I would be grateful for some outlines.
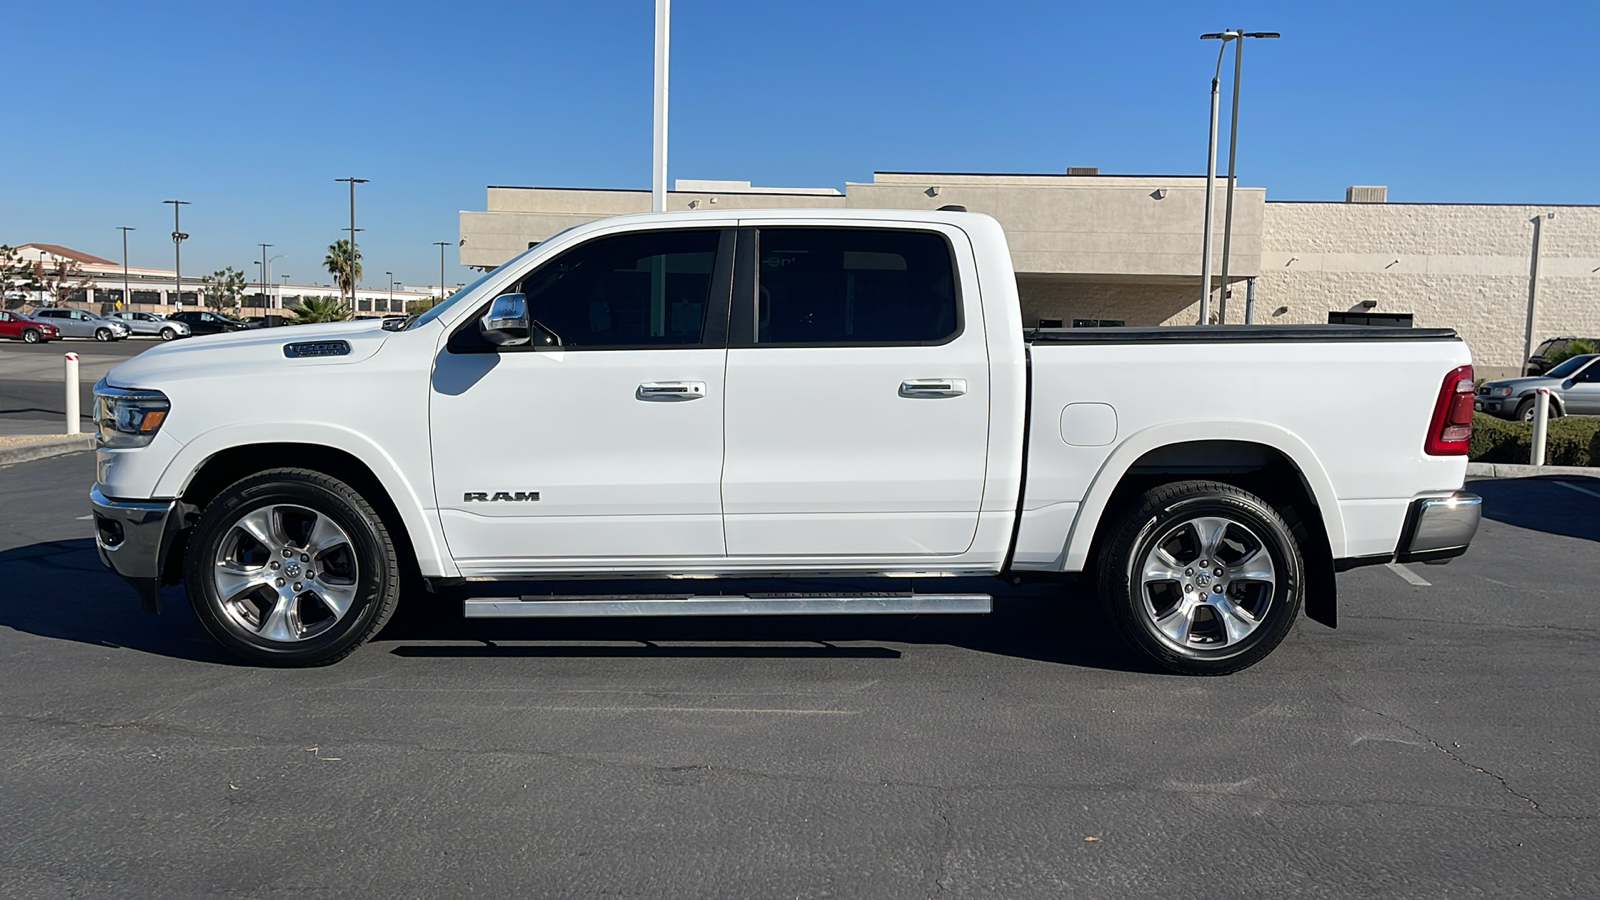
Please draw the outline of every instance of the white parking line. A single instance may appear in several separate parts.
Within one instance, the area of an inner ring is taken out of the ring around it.
[[[1414,586],[1430,586],[1431,583],[1404,565],[1392,562],[1385,565],[1386,567]]]
[[[1596,498],[1600,498],[1600,493],[1592,490],[1569,483],[1557,481],[1556,484],[1567,488]]]

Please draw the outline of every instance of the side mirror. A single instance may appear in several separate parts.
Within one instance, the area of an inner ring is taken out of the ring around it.
[[[525,294],[503,294],[493,299],[488,311],[479,322],[479,329],[484,338],[496,346],[517,346],[527,344],[532,334],[532,324],[529,318]]]

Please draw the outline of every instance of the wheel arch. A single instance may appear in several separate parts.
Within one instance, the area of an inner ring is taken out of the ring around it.
[[[396,532],[396,543],[408,549],[421,574],[430,577],[453,577],[458,574],[439,540],[438,532],[421,498],[387,453],[366,438],[342,428],[318,429],[317,440],[273,440],[271,430],[256,435],[252,426],[241,434],[210,432],[186,444],[158,482],[156,495],[175,497],[193,509],[203,508],[218,492],[239,479],[264,469],[286,467],[306,468],[340,478],[364,493]]]
[[[1331,626],[1335,621],[1334,560],[1344,556],[1344,526],[1336,495],[1324,468],[1304,441],[1283,428],[1263,423],[1178,423],[1140,431],[1126,440],[1106,460],[1089,488],[1068,538],[1064,562],[1066,571],[1086,571],[1113,530],[1119,511],[1155,485],[1201,478],[1229,483],[1262,497],[1285,516],[1301,541],[1306,560],[1308,580],[1305,610],[1310,617]]]

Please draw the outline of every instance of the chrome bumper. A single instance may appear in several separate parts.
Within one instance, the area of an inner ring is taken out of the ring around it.
[[[90,494],[94,519],[96,544],[100,560],[134,587],[145,610],[152,613],[159,612],[159,593],[163,565],[180,525],[181,516],[176,514],[177,500],[124,501],[106,498],[95,485]]]
[[[1408,514],[1399,547],[1398,562],[1442,563],[1465,553],[1480,523],[1482,498],[1470,493],[1459,492],[1447,497],[1422,498],[1414,501]]]

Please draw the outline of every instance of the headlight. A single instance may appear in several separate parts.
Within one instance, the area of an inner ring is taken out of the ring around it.
[[[1490,396],[1501,397],[1509,396],[1512,390],[1510,386],[1505,386],[1501,387],[1496,387],[1491,389]]]
[[[167,397],[159,391],[127,389],[109,386],[103,379],[94,388],[94,417],[100,446],[110,448],[129,448],[146,446],[151,442],[163,423],[170,409],[170,403]]]

